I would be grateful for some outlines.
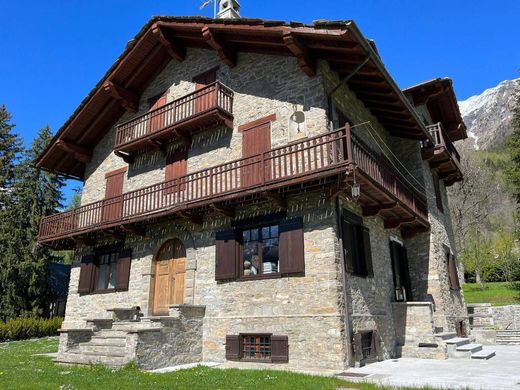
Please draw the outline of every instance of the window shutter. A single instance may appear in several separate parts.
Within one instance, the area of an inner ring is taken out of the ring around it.
[[[215,269],[215,280],[226,280],[235,279],[237,275],[237,250],[238,248],[236,238],[236,232],[232,230],[216,232],[216,246]]]
[[[353,248],[352,231],[352,227],[353,229],[352,223],[345,218],[342,218],[342,230],[343,252],[343,256],[345,265],[345,269],[347,273],[353,273],[354,269],[353,262]]]
[[[362,336],[360,332],[358,332],[353,335],[353,343],[355,360],[360,363],[363,359],[362,346]]]
[[[241,355],[241,339],[240,335],[227,335],[226,337],[226,341],[225,352],[226,350],[225,358],[228,360],[237,361],[240,359]]]
[[[362,231],[363,240],[364,258],[365,268],[367,276],[374,277],[373,266],[372,262],[371,249],[370,236],[369,229],[363,226]]]
[[[458,276],[458,272],[455,258],[452,254],[448,254],[447,256],[448,260],[448,270],[449,276],[450,288],[454,290],[459,290],[460,288],[460,284]]]
[[[272,362],[285,363],[289,362],[289,353],[288,336],[277,336],[273,335],[271,338],[271,358]]]
[[[129,249],[122,249],[120,253],[117,261],[116,276],[116,290],[121,291],[127,291],[129,286],[129,278],[130,274],[131,262],[132,250],[128,248]]]
[[[407,294],[406,299],[408,301],[413,301],[412,289],[411,288],[410,273],[408,263],[407,252],[406,247],[399,245],[400,255],[401,272],[402,278],[402,284],[405,288]]]
[[[80,270],[79,284],[78,289],[78,293],[83,294],[87,294],[91,292],[92,288],[92,280],[94,272],[94,255],[87,255],[82,257],[81,261]]]
[[[303,218],[294,218],[280,222],[279,227],[279,246],[280,272],[283,274],[305,274],[304,246],[303,227]]]

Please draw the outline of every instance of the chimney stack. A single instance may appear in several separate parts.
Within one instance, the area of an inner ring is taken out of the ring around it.
[[[240,18],[239,9],[240,11],[240,4],[235,0],[219,0],[219,9],[217,14],[217,18],[222,19],[236,19]]]

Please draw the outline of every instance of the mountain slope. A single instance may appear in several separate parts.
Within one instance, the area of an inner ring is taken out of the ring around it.
[[[458,103],[465,123],[468,129],[468,136],[472,138],[476,149],[481,149],[488,150],[498,146],[512,133],[513,101],[513,96],[515,88],[520,82],[520,78],[515,80],[506,80],[500,83],[495,87],[485,90],[482,94],[474,96]]]

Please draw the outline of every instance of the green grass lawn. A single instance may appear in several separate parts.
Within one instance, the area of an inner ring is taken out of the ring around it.
[[[479,285],[471,283],[464,284],[464,294],[466,303],[490,303],[494,306],[499,306],[516,304],[520,304],[520,290],[510,288],[509,284],[504,282],[499,282],[495,283],[486,283],[483,291]]]
[[[92,389],[100,390],[111,389],[264,389],[337,389],[341,388],[370,389],[385,389],[367,384],[353,384],[338,379],[267,370],[262,371],[229,369],[225,370],[213,368],[201,367],[162,374],[155,374],[143,372],[133,367],[128,367],[118,370],[114,370],[100,366],[62,366],[54,364],[50,357],[33,355],[40,353],[56,352],[58,343],[57,337],[32,340],[0,343],[0,389],[55,389],[59,390]]]

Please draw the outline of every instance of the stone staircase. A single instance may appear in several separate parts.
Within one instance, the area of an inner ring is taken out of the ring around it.
[[[185,305],[180,305],[171,308],[169,316],[131,319],[133,316],[117,314],[111,319],[90,319],[86,321],[88,327],[81,329],[61,329],[60,346],[55,362],[66,364],[100,364],[118,368],[135,361],[139,367],[147,369],[159,368],[171,365],[198,362],[202,357],[202,321],[205,308]],[[120,311],[129,309],[114,309]],[[168,344],[172,348],[165,348]]]
[[[520,330],[497,330],[496,333],[496,343],[502,345],[520,345]]]
[[[455,333],[453,333],[453,337],[449,338],[444,341],[447,347],[448,356],[451,358],[457,358],[455,359],[466,358],[487,360],[495,356],[495,351],[491,350],[483,349],[483,344],[472,343],[469,338],[465,337],[457,337]]]

